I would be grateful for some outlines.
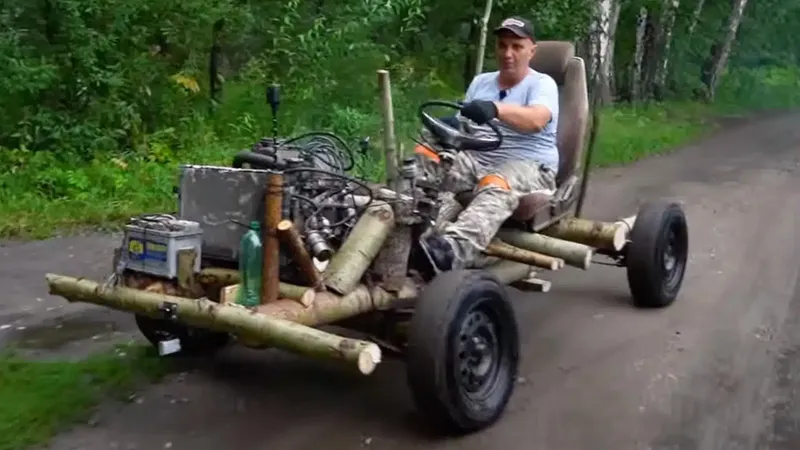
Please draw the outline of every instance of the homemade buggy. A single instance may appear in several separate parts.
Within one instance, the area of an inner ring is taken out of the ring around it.
[[[589,117],[584,63],[567,42],[540,42],[533,67],[554,77],[561,89],[558,145],[562,157],[554,195],[536,194],[525,198],[473,269],[437,273],[419,242],[437,218],[438,179],[452,154],[463,148],[490,150],[499,143],[494,139],[477,140],[429,114],[428,107],[451,104],[433,101],[419,108],[428,141],[420,144],[416,157],[403,161],[391,188],[364,183],[345,174],[355,164],[345,144],[329,133],[312,133],[287,140],[266,138],[236,156],[231,167],[186,165],[181,167],[178,217],[151,216],[132,218],[115,258],[113,275],[103,283],[48,273],[50,292],[72,301],[82,301],[133,312],[144,336],[164,354],[182,352],[207,355],[233,342],[256,348],[278,348],[317,358],[345,361],[364,374],[372,373],[385,351],[405,359],[408,383],[421,413],[452,431],[463,433],[486,428],[501,416],[514,388],[520,354],[517,324],[506,285],[547,291],[551,285],[537,274],[570,265],[585,270],[597,254],[626,269],[634,305],[659,308],[673,303],[682,283],[688,251],[687,223],[679,205],[662,202],[644,203],[637,215],[609,223],[577,218],[571,212],[584,196],[578,167]],[[260,247],[244,247],[242,235],[258,236],[260,230]],[[421,170],[420,158],[432,158],[434,171]],[[270,93],[274,114],[277,109],[277,92]],[[469,193],[458,194],[462,202],[469,202]],[[257,302],[246,305],[254,293]],[[339,327],[335,334],[327,326]]]

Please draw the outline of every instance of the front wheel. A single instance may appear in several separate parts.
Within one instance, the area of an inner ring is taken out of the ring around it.
[[[639,307],[664,307],[673,303],[677,296],[681,287],[685,272],[688,256],[688,228],[686,218],[682,209],[677,203],[659,201],[646,204],[639,208],[626,250],[626,262],[628,283],[635,305]]]
[[[426,286],[419,298],[408,332],[407,377],[418,410],[429,419],[449,432],[464,434],[474,432],[490,426],[501,417],[513,392],[518,371],[519,351],[518,325],[504,285],[488,272],[476,270],[442,272]]]

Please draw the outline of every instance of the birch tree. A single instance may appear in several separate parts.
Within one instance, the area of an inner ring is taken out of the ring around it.
[[[711,61],[703,75],[703,82],[705,86],[705,92],[706,98],[709,102],[714,99],[716,88],[720,77],[726,65],[732,47],[736,37],[736,34],[747,4],[747,0],[732,0],[732,9],[728,17],[725,34],[721,42],[716,43],[712,49]]]

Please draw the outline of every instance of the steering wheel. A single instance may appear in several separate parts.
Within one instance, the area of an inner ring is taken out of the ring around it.
[[[442,147],[459,150],[468,150],[487,151],[497,149],[502,143],[503,139],[500,131],[496,124],[490,121],[486,124],[495,132],[496,137],[478,137],[467,134],[449,125],[440,119],[435,118],[424,110],[431,106],[441,106],[450,108],[460,110],[461,106],[453,102],[433,100],[423,103],[419,108],[418,112],[420,119],[423,124],[439,141]]]

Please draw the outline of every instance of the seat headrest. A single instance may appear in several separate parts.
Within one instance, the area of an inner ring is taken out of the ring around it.
[[[572,42],[565,41],[538,41],[536,51],[531,61],[530,67],[537,71],[551,76],[558,85],[563,85],[568,64],[571,58],[575,57],[575,48]]]

